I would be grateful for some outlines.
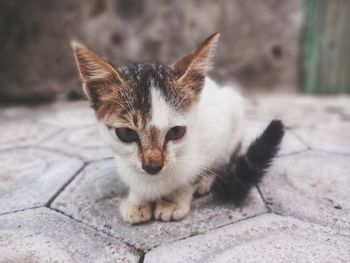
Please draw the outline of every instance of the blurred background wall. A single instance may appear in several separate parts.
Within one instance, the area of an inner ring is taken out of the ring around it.
[[[303,26],[305,5],[303,0],[266,0],[262,1],[252,0],[195,0],[181,1],[159,0],[84,0],[62,0],[58,1],[48,0],[2,0],[0,6],[0,102],[12,102],[48,101],[60,98],[76,99],[81,97],[80,83],[69,43],[71,39],[77,39],[96,50],[115,64],[125,64],[134,61],[144,61],[153,60],[168,63],[185,54],[212,33],[217,31],[221,32],[221,41],[216,57],[216,65],[211,74],[219,82],[228,84],[235,80],[242,84],[247,91],[293,93],[299,91],[299,55],[300,37]]]

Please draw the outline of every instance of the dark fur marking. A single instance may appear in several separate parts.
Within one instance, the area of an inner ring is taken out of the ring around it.
[[[141,111],[145,114],[144,119],[150,118],[151,104],[151,88],[153,87],[161,91],[166,101],[177,111],[184,111],[188,109],[192,100],[191,95],[184,89],[176,84],[176,79],[174,78],[174,74],[171,68],[159,63],[135,63],[133,64],[122,68],[125,77],[128,81],[130,87],[128,87],[134,95],[133,99],[134,101],[133,108]]]
[[[221,201],[229,201],[234,202],[239,205],[245,200],[250,190],[255,184],[259,182],[264,175],[266,170],[270,165],[273,159],[279,150],[279,146],[284,134],[284,127],[281,121],[277,120],[273,120],[264,131],[261,136],[251,143],[246,153],[238,158],[236,162],[230,164],[226,171],[219,174],[216,178],[213,187],[214,195]]]

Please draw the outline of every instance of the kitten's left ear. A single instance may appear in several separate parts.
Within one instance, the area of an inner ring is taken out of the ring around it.
[[[174,71],[178,82],[187,89],[196,94],[200,92],[203,86],[205,77],[207,73],[211,68],[212,64],[212,58],[218,42],[220,34],[218,33],[214,33],[202,43],[194,50],[187,55],[170,66]]]
[[[83,86],[84,91],[89,100],[93,102],[97,101],[108,100],[115,93],[116,87],[120,87],[124,82],[124,81],[118,69],[114,67],[99,55],[79,42],[73,41],[71,43],[79,72],[84,85]]]

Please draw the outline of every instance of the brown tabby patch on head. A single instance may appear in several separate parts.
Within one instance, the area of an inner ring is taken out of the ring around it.
[[[205,41],[196,49],[170,67],[157,63],[136,63],[128,66],[120,67],[114,67],[108,62],[90,49],[76,42],[72,43],[72,45],[86,95],[90,101],[92,106],[95,110],[97,118],[103,120],[107,125],[112,126],[114,122],[127,127],[135,127],[139,129],[144,129],[151,118],[151,88],[156,88],[162,93],[165,99],[174,110],[182,112],[188,111],[192,104],[196,101],[204,83],[205,76],[210,67],[210,63],[213,51],[218,40],[219,34],[217,33],[210,37]]]
[[[151,118],[151,88],[158,89],[172,108],[177,111],[183,112],[188,110],[195,98],[192,93],[178,85],[171,68],[159,63],[135,63],[131,65],[119,68],[120,74],[125,80],[122,87],[109,86],[115,89],[113,92],[106,88],[104,89],[106,92],[115,94],[117,97],[109,97],[109,100],[97,101],[94,105],[98,118],[102,119],[111,124],[117,118],[126,121],[131,125],[140,129],[144,128]]]

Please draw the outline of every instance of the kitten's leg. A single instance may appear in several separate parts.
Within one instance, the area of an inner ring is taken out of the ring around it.
[[[188,186],[187,188],[183,188],[177,191],[170,196],[166,198],[156,201],[156,206],[155,210],[154,215],[157,220],[167,221],[174,220],[179,220],[185,217],[189,212],[192,199],[195,188],[192,186]]]
[[[196,194],[200,195],[204,195],[208,193],[209,193],[210,190],[214,181],[215,177],[214,175],[210,174],[208,174],[201,179],[197,185],[196,192]]]
[[[129,193],[128,197],[121,202],[120,207],[120,211],[124,221],[128,222],[132,224],[135,224],[147,221],[151,219],[152,217],[152,208],[151,203],[143,200],[131,193]]]

